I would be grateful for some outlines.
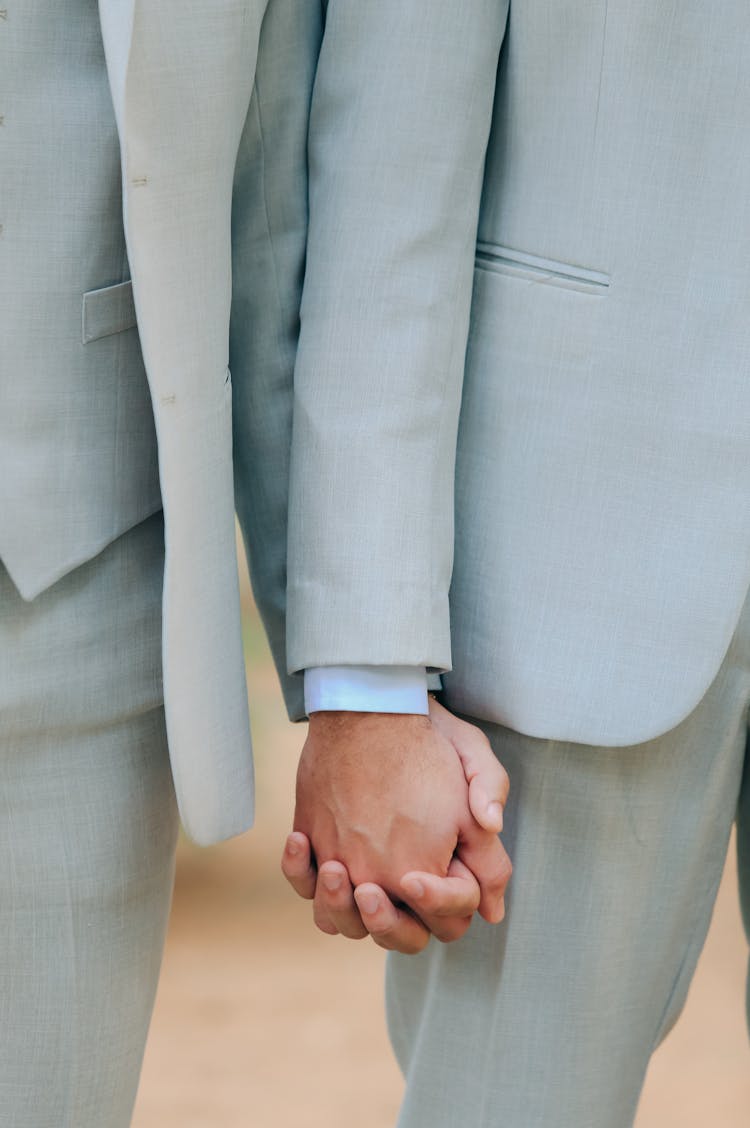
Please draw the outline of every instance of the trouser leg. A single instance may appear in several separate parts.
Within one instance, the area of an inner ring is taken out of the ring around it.
[[[3,923],[0,950],[0,1128],[126,1128],[130,1121],[161,958],[172,887],[177,817],[167,749],[160,676],[160,596],[163,548],[160,518],[150,519],[31,604],[21,603],[4,573],[0,579],[0,899]]]
[[[718,678],[698,708],[681,725],[657,740],[627,749],[599,749],[525,737],[498,727],[485,726],[494,748],[511,775],[511,794],[504,837],[515,866],[505,923],[494,928],[477,919],[463,941],[445,947],[433,942],[420,957],[389,956],[386,1004],[392,1041],[408,1084],[399,1124],[404,1128],[612,1128],[631,1126],[650,1054],[679,1015],[707,931],[737,806],[746,742],[746,717],[750,686],[750,633],[747,613]]]

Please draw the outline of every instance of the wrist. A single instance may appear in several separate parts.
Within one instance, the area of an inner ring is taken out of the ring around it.
[[[309,720],[310,730],[316,732],[324,729],[330,732],[347,729],[350,733],[353,728],[364,730],[374,730],[386,727],[397,727],[416,726],[421,729],[430,726],[432,722],[428,715],[419,713],[406,713],[341,710],[320,710],[310,714]]]

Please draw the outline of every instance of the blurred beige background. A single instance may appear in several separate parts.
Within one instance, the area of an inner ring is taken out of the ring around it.
[[[291,818],[296,763],[305,728],[287,723],[269,655],[244,577],[245,638],[256,756],[258,817],[253,832],[216,848],[201,850],[181,841],[173,911],[159,992],[134,1120],[136,1128],[392,1128],[401,1094],[401,1080],[387,1043],[382,1010],[382,954],[374,945],[327,938],[313,928],[309,908],[286,889],[277,864]],[[652,1061],[636,1128],[746,1128],[750,1122],[750,1057],[744,1023],[744,982],[747,953],[737,902],[734,853],[731,849],[709,937],[682,1021]]]

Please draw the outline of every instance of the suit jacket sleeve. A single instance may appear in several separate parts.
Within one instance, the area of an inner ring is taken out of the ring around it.
[[[453,555],[453,486],[456,439],[469,316],[478,210],[499,55],[507,13],[507,0],[330,0],[313,97],[310,133],[310,230],[296,373],[290,508],[288,598],[288,662],[291,672],[311,666],[372,663],[451,668],[448,597]]]
[[[321,0],[269,0],[260,40],[255,87],[239,149],[234,186],[232,230],[233,274],[230,355],[233,389],[233,422],[236,507],[245,542],[253,590],[268,636],[290,716],[296,719],[304,716],[303,681],[286,674],[285,617],[288,495],[294,361],[297,344],[307,222],[306,142],[311,93],[322,30]]]

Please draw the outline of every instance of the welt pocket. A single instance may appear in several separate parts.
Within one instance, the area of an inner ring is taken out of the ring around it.
[[[511,276],[533,282],[574,289],[586,293],[605,294],[610,285],[610,276],[602,272],[555,260],[522,252],[496,244],[477,242],[475,265],[477,269]]]
[[[104,337],[122,332],[136,326],[137,322],[131,280],[88,292],[83,295],[82,320],[82,339],[85,344]]]

